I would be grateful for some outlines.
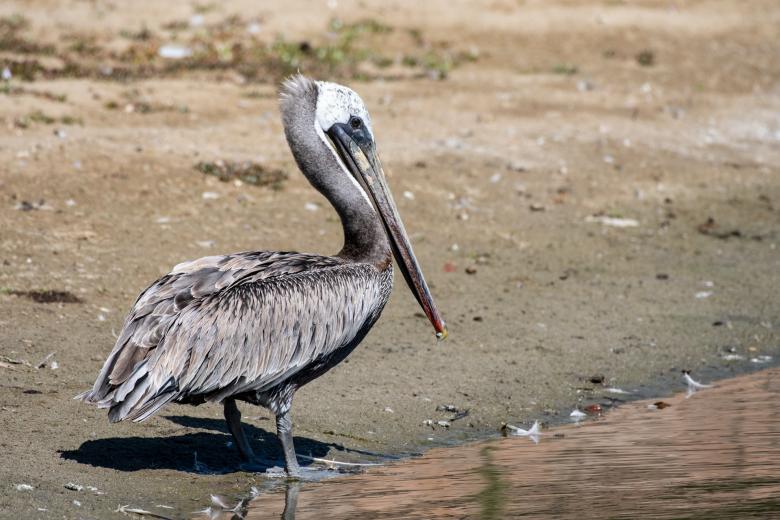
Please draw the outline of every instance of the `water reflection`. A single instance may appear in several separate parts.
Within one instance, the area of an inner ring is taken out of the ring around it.
[[[396,518],[578,518],[768,518],[780,511],[780,409],[777,405],[780,392],[779,370],[775,369],[721,383],[717,387],[700,391],[686,400],[684,394],[663,400],[671,406],[651,410],[646,401],[623,406],[602,420],[546,432],[537,446],[525,438],[507,438],[455,448],[431,450],[423,457],[375,469],[361,475],[315,483],[292,483],[277,491],[269,491],[250,501],[241,515],[247,519]]]

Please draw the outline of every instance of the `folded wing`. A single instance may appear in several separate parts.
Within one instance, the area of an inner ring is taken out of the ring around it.
[[[372,265],[348,264],[335,258],[293,253],[254,252],[205,258],[181,264],[142,293],[127,318],[122,332],[92,389],[78,397],[110,409],[109,416],[112,421],[127,419],[144,420],[169,401],[195,396],[217,401],[242,392],[272,388],[318,359],[349,343],[389,291]]]

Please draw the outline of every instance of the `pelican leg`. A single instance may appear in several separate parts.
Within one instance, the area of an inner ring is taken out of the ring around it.
[[[282,515],[282,520],[295,520],[297,506],[297,502],[301,484],[300,482],[290,482],[287,486],[285,496],[285,506]]]
[[[277,434],[281,442],[284,454],[286,466],[286,470],[288,477],[296,478],[300,476],[300,469],[295,452],[292,431],[292,422],[289,409],[281,413],[276,416],[277,430]]]
[[[244,433],[241,423],[241,414],[236,404],[235,399],[229,398],[224,400],[224,414],[228,428],[232,435],[242,458],[248,461],[253,461],[255,457],[254,453]]]

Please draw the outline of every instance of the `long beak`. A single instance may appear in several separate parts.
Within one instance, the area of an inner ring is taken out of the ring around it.
[[[345,164],[359,182],[366,190],[375,205],[389,238],[395,259],[409,287],[436,331],[436,337],[441,341],[448,336],[446,325],[434,301],[415,256],[391,193],[386,183],[384,172],[378,157],[374,143],[363,128],[356,130],[347,125],[336,123],[328,132]]]

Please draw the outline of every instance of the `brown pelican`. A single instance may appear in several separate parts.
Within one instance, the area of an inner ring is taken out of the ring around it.
[[[267,251],[210,256],[180,264],[141,293],[124,322],[123,328],[92,389],[76,397],[107,409],[110,421],[143,421],[172,401],[196,405],[206,402],[223,403],[225,419],[242,457],[251,460],[255,457],[242,429],[236,399],[266,407],[276,415],[277,434],[282,444],[288,476],[300,475],[294,448],[290,412],[294,392],[340,362],[359,344],[379,317],[393,286],[393,255],[406,281],[441,340],[448,332],[418,265],[386,181],[377,153],[370,117],[361,98],[347,87],[297,75],[282,83],[280,105],[286,138],[297,164],[312,185],[330,201],[340,217],[344,234],[344,246],[336,256]]]

